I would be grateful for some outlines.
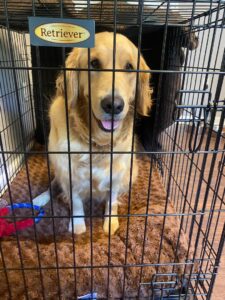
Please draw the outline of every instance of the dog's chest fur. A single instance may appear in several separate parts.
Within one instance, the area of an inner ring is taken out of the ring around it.
[[[104,153],[100,154],[79,153],[70,155],[71,173],[71,179],[73,191],[83,198],[90,198],[90,189],[92,186],[92,197],[100,200],[104,200],[108,197],[110,189],[110,184],[112,184],[112,190],[120,193],[124,192],[128,189],[129,181],[129,174],[131,158],[131,154],[113,154],[113,156]],[[59,181],[64,184],[63,189],[69,191],[69,158],[67,154],[59,154],[56,159],[52,159],[56,175]],[[82,152],[89,151],[88,145],[81,144],[79,141],[72,141],[70,144],[70,151]],[[60,140],[55,146],[61,151],[68,151],[68,144],[67,140]],[[112,157],[112,171],[110,173],[111,159]],[[96,151],[96,148],[91,150]]]

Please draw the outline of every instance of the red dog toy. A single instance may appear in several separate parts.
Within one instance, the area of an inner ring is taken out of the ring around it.
[[[16,231],[25,229],[34,225],[34,223],[38,223],[41,219],[44,214],[44,211],[42,207],[35,205],[34,205],[27,203],[19,203],[17,204],[9,205],[5,207],[1,208],[0,207],[0,237],[7,236],[12,235],[10,234],[16,233]],[[20,208],[32,208],[35,210],[39,211],[39,213],[37,217],[24,220],[22,220],[15,222],[8,222],[6,218],[1,218],[1,217],[5,217],[13,210]]]

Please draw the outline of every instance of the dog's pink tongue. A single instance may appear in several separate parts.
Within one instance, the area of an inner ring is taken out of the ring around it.
[[[101,121],[103,127],[107,130],[111,130],[112,128],[112,120],[108,120],[110,121]],[[116,129],[119,125],[119,121],[114,121],[113,124],[113,129]]]

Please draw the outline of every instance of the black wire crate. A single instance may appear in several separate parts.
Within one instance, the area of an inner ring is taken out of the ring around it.
[[[160,1],[150,0],[142,1],[28,0],[19,2],[14,0],[3,0],[0,4],[0,245],[0,299],[218,299],[223,293],[220,277],[224,266],[223,253],[225,234],[225,170],[225,29],[225,4],[224,0],[212,1]],[[28,22],[30,16],[58,18],[63,22],[68,19],[95,20],[95,48],[48,47],[31,45]]]

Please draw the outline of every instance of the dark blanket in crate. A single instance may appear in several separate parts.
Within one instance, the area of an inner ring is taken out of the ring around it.
[[[46,216],[51,216],[53,210],[55,218],[53,223],[52,218],[44,218],[36,227],[36,236],[32,227],[19,233],[19,250],[16,237],[3,238],[0,242],[1,247],[0,258],[0,299],[8,299],[10,288],[12,299],[24,299],[25,291],[24,278],[29,299],[42,299],[44,294],[46,299],[57,299],[59,291],[63,299],[72,299],[90,292],[91,288],[91,273],[90,269],[91,261],[95,267],[92,272],[93,278],[93,289],[100,298],[107,298],[107,287],[109,274],[109,297],[116,298],[122,297],[123,291],[124,275],[125,277],[125,298],[137,297],[140,279],[141,269],[139,265],[143,263],[147,265],[142,270],[141,283],[152,282],[155,273],[166,274],[158,279],[161,281],[172,281],[168,274],[174,272],[181,276],[184,271],[184,264],[187,259],[187,243],[183,231],[179,236],[179,222],[176,216],[167,216],[163,233],[162,249],[160,253],[160,243],[164,218],[160,214],[164,213],[166,202],[166,195],[157,170],[153,168],[150,186],[150,197],[148,213],[156,215],[148,217],[144,251],[144,257],[142,256],[146,217],[140,215],[146,214],[150,167],[150,163],[146,157],[139,160],[140,169],[138,179],[132,190],[130,205],[130,214],[139,214],[129,218],[129,227],[127,236],[127,218],[123,216],[128,213],[128,194],[124,195],[120,198],[119,217],[120,226],[118,232],[110,238],[110,249],[109,245],[109,239],[102,231],[103,219],[103,211],[101,206],[94,205],[94,214],[99,214],[98,218],[93,218],[92,255],[91,259],[90,221],[86,219],[87,225],[87,233],[81,236],[75,236],[73,241],[71,234],[67,232],[69,220],[69,210],[63,200],[63,195],[58,191],[54,191],[54,197],[53,208],[49,202],[45,208]],[[44,191],[48,185],[47,167],[46,158],[41,155],[35,155],[28,158],[28,168],[31,188],[33,197]],[[29,201],[29,192],[26,169],[24,167],[10,185],[12,197],[15,202],[24,202]],[[151,284],[141,285],[140,294],[142,298],[151,294]],[[167,203],[167,214],[173,214],[175,211],[171,203]],[[160,267],[154,266],[158,261],[159,252],[160,254]],[[3,271],[3,266],[12,270]],[[178,263],[174,268],[170,263]],[[9,199],[6,191],[4,198]],[[32,212],[26,211],[27,217]],[[53,225],[55,229],[55,237],[53,233]],[[37,244],[35,240],[40,240]],[[127,267],[122,267],[126,263]]]

